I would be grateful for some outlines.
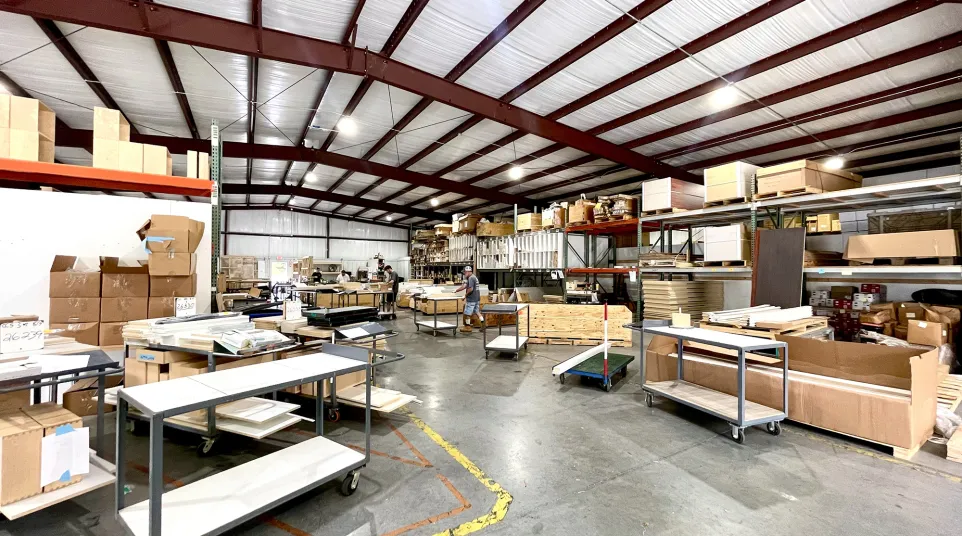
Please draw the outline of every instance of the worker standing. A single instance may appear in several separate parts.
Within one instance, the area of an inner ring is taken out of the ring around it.
[[[390,294],[387,295],[387,299],[388,303],[393,303],[398,290],[399,282],[398,276],[391,265],[386,265],[384,269],[386,276],[386,281],[389,285]]]
[[[476,318],[483,332],[484,326],[483,318],[480,313],[480,295],[479,282],[473,271],[471,266],[464,267],[464,283],[455,292],[465,291],[464,316],[464,324],[460,330],[461,332],[468,333],[472,332],[472,319]]]

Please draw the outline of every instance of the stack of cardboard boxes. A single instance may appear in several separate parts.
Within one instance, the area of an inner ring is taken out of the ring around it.
[[[94,107],[93,167],[106,169],[162,175],[172,175],[172,159],[166,147],[130,142],[130,124],[120,111],[98,107]]]
[[[101,295],[100,334],[99,338],[101,346],[123,345],[122,328],[127,321],[148,319],[149,277],[146,266],[121,266],[116,257],[103,257],[101,261],[101,277],[102,285]]]
[[[150,278],[150,286],[148,304],[148,318],[175,316],[176,297],[195,297],[197,284],[196,269],[197,256],[195,252],[204,234],[204,223],[182,216],[154,215],[139,229],[138,234],[144,241],[148,252],[148,270]]]
[[[99,345],[101,302],[101,273],[90,267],[85,267],[77,263],[77,257],[72,256],[56,255],[53,261],[50,272],[49,301],[49,325],[51,329],[65,329],[64,336],[71,337],[81,343]]]
[[[0,93],[0,158],[5,158],[41,162],[54,162],[55,113],[39,100],[8,95]]]
[[[129,387],[191,376],[208,372],[208,363],[207,358],[200,354],[175,351],[156,350],[137,347],[131,347],[125,360],[125,386]],[[273,360],[273,354],[266,354],[259,356],[241,359],[230,359],[226,358],[218,359],[216,363],[216,370],[227,370],[233,368],[266,362]]]

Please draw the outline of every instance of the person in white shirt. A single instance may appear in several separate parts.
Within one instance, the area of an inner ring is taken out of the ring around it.
[[[337,276],[336,281],[339,284],[341,284],[352,281],[350,275],[347,271],[343,270],[342,270],[340,274]]]

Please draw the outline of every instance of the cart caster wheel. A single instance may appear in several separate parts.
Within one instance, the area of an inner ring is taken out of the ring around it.
[[[744,430],[733,426],[731,430],[731,436],[734,441],[739,444],[744,444],[745,440]]]
[[[214,448],[215,443],[215,439],[207,439],[197,446],[197,451],[198,455],[202,456],[206,456],[210,455]]]
[[[645,402],[646,406],[650,408],[653,407],[653,397],[650,393],[646,393],[645,398]]]
[[[562,374],[560,376],[560,382],[561,384],[565,384],[565,376],[566,375]]]
[[[780,422],[771,422],[766,425],[767,432],[775,436],[779,436],[782,431],[781,427]]]
[[[346,475],[339,488],[340,493],[346,496],[352,495],[357,489],[360,475],[358,471],[352,470]]]
[[[338,409],[331,409],[329,410],[328,411],[328,417],[329,421],[334,422],[338,422],[340,419],[340,414]]]
[[[609,383],[605,383],[603,387],[605,391],[606,392],[610,392],[612,386],[610,382]]]

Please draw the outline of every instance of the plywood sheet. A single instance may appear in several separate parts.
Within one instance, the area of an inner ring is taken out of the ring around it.
[[[805,229],[800,228],[770,230],[764,229],[758,230],[756,236],[756,244],[753,254],[752,289],[752,305],[768,305],[779,306],[786,309],[797,307],[802,303],[802,274],[805,244]]]

